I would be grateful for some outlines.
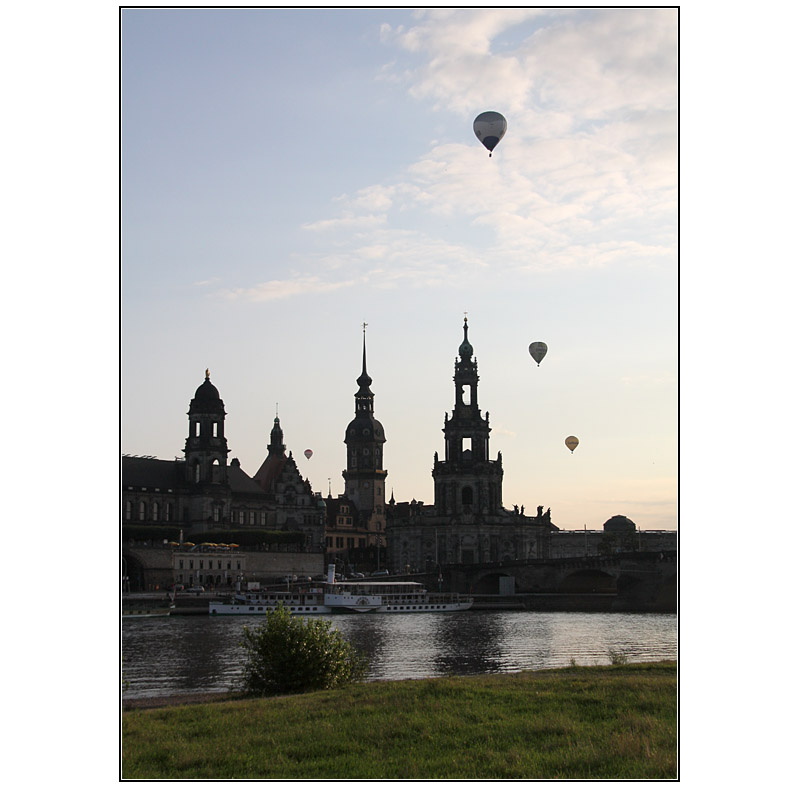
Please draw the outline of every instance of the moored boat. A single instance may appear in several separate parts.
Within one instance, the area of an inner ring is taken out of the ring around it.
[[[454,594],[428,592],[420,582],[346,581],[342,582],[301,585],[283,590],[274,589],[251,593],[240,593],[226,599],[211,601],[209,607],[209,615],[262,615],[281,606],[293,614],[307,615],[341,613],[419,613],[452,612],[468,610],[473,604],[472,598]]]

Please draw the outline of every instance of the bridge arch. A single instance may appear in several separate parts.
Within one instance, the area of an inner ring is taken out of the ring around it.
[[[617,589],[617,578],[613,575],[596,568],[582,568],[564,575],[559,584],[558,591],[564,593],[615,593]]]
[[[501,589],[501,579],[506,578],[513,582],[512,588],[517,589],[517,582],[514,575],[501,571],[491,571],[484,574],[480,575],[472,582],[472,592],[476,594],[494,594],[503,593],[505,589]]]

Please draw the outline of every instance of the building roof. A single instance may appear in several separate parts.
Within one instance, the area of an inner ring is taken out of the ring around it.
[[[264,494],[264,491],[254,479],[248,476],[241,468],[238,461],[233,461],[228,467],[228,473],[227,473],[229,485],[232,491],[238,493],[247,493]]]
[[[281,472],[288,459],[288,457],[270,453],[264,461],[259,469],[253,477],[253,480],[261,491],[269,491]]]
[[[129,456],[123,456],[120,461],[121,483],[123,487],[155,488],[155,487],[167,489],[178,487],[184,485],[184,470],[185,466],[182,461],[174,460],[162,460],[154,458]]]

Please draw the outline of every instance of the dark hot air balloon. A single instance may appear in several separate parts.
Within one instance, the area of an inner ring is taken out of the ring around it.
[[[306,459],[310,459],[313,454],[313,451],[310,449],[306,449],[304,452]]]
[[[575,448],[579,445],[579,441],[577,437],[573,436],[570,436],[565,439],[565,445],[570,449],[571,453],[574,453]]]
[[[490,158],[494,149],[503,137],[507,129],[507,122],[502,114],[492,111],[488,111],[480,114],[475,118],[473,125],[474,132],[477,137],[487,149]]]
[[[547,345],[543,342],[537,342],[530,343],[529,348],[529,352],[531,356],[536,362],[538,366],[545,356],[547,352]]]

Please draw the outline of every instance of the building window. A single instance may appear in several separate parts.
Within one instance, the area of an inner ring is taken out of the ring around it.
[[[462,489],[462,504],[469,505],[473,504],[473,492],[472,488],[467,486]]]
[[[255,525],[255,512],[250,511],[249,516],[249,524],[251,525]]]
[[[195,483],[199,483],[200,481],[200,467],[199,463],[195,463],[194,468],[194,479]]]
[[[239,524],[244,524],[245,522],[245,512],[240,510],[239,515]]]
[[[339,548],[343,547],[343,537],[336,537],[336,547]]]
[[[157,502],[153,502],[152,505],[152,517],[153,521],[158,521],[159,517],[159,505]]]
[[[213,509],[213,522],[218,523],[220,519],[220,507],[216,506]]]
[[[204,561],[201,559],[199,562],[199,568],[202,569],[204,568]]]
[[[189,568],[191,571],[194,567],[194,563],[193,560],[189,560]]]
[[[230,570],[231,568],[231,563],[229,560],[227,563],[227,569]]]
[[[332,537],[326,537],[326,547],[330,548],[331,546],[332,548]]]
[[[132,505],[131,501],[125,501],[125,519],[129,521],[132,517]]]
[[[144,521],[146,517],[146,512],[145,503],[140,501],[139,506],[139,519],[140,521]]]
[[[195,422],[193,426],[194,426],[194,437],[199,437],[200,433],[200,426],[199,422]]]
[[[218,437],[218,422],[213,422],[212,429],[212,437]]]
[[[179,559],[179,569],[181,569],[181,571],[184,567],[184,561],[183,559]]]
[[[171,521],[172,517],[172,508],[173,508],[171,503],[167,503],[165,506],[165,511],[164,520],[167,522]]]
[[[263,512],[260,515],[260,523],[262,526],[267,524],[266,523],[266,514],[267,513]]]

